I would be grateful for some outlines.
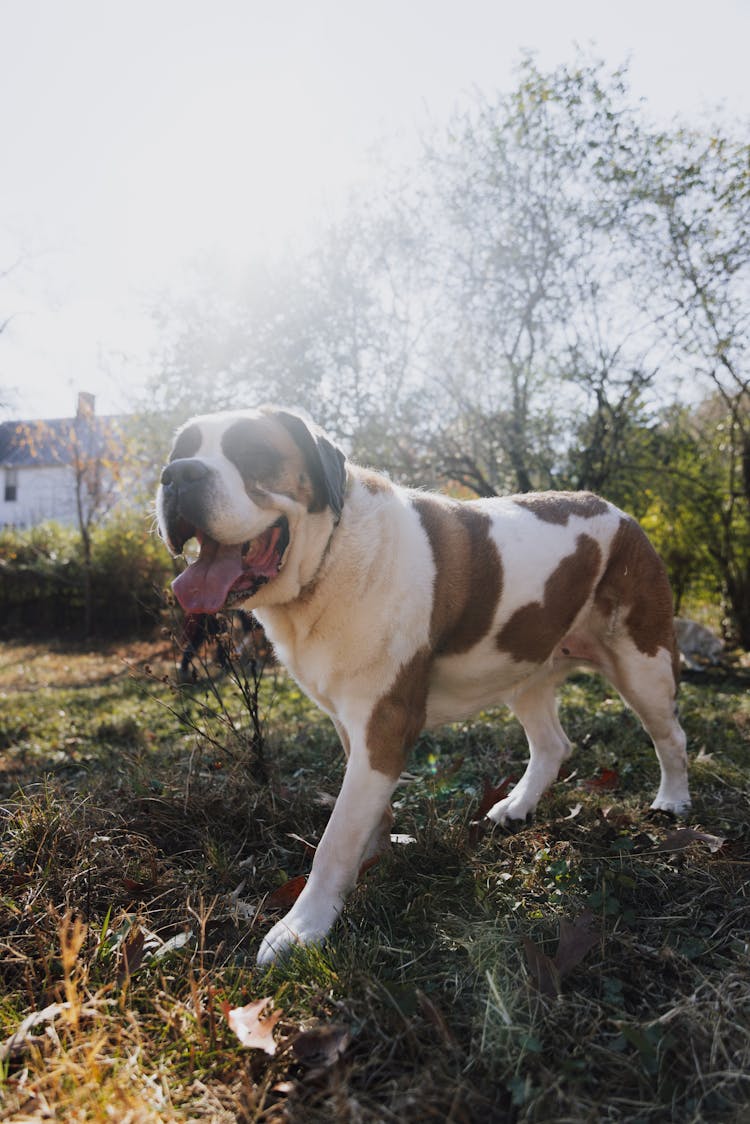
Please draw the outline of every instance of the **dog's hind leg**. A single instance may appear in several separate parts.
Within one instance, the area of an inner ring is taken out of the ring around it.
[[[516,821],[523,821],[532,815],[541,796],[556,778],[562,763],[571,754],[571,745],[560,724],[555,693],[556,681],[551,677],[531,686],[510,702],[510,707],[523,726],[529,743],[530,758],[524,774],[509,796],[495,804],[488,813],[488,818],[496,824],[504,825]]]
[[[674,657],[666,648],[660,648],[654,656],[642,654],[632,642],[620,639],[607,675],[624,700],[638,716],[652,741],[659,761],[661,776],[659,788],[651,808],[678,814],[684,812],[691,806],[687,779],[688,761],[686,750],[686,737],[677,717]]]
[[[690,806],[687,778],[686,738],[676,715],[676,696],[679,667],[672,607],[672,595],[664,566],[643,532],[633,521],[625,519],[621,524],[612,546],[607,567],[595,594],[595,611],[590,621],[602,650],[598,665],[640,719],[653,742],[661,768],[661,782],[652,808],[680,814]]]

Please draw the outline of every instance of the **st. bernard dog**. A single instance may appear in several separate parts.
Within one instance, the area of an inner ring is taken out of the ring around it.
[[[343,784],[301,896],[263,940],[257,961],[267,965],[293,945],[321,942],[337,918],[363,861],[383,847],[391,825],[390,799],[412,744],[423,729],[463,719],[483,708],[505,703],[520,720],[528,738],[531,759],[515,789],[489,811],[489,820],[504,826],[528,819],[572,749],[557,716],[555,689],[576,667],[594,668],[606,676],[641,720],[656,749],[662,776],[652,808],[680,814],[689,807],[685,737],[674,708],[678,667],[670,589],[662,562],[635,521],[594,494],[554,492],[465,501],[398,486],[382,475],[351,463],[322,430],[292,411],[264,408],[197,417],[179,430],[156,497],[160,534],[174,555],[196,537],[200,555],[174,580],[173,591],[185,612],[251,609],[265,628],[281,660],[309,696],[334,720],[347,760]]]

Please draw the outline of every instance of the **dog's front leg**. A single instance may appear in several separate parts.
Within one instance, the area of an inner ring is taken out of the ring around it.
[[[262,942],[258,957],[259,965],[268,965],[296,944],[307,945],[321,942],[341,912],[346,895],[355,883],[359,869],[369,843],[379,830],[398,777],[384,773],[371,767],[363,740],[357,744],[353,739],[342,787],[329,821],[315,854],[308,882],[292,908],[270,931]]]

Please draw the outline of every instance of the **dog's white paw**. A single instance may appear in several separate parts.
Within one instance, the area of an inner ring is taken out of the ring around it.
[[[295,945],[303,945],[311,942],[303,937],[299,932],[292,928],[282,918],[269,932],[262,941],[257,957],[258,966],[269,966],[289,953]]]
[[[304,947],[322,944],[340,911],[336,905],[319,903],[313,908],[307,907],[300,897],[298,901],[285,917],[275,924],[262,941],[257,957],[258,966],[267,966],[284,958],[296,946]]]
[[[524,795],[523,791],[519,791],[519,785],[510,795],[497,802],[487,813],[487,818],[497,825],[503,827],[508,827],[520,821],[525,822],[531,818],[536,808],[536,802]]]
[[[658,795],[651,805],[651,809],[657,811],[661,811],[677,815],[682,815],[689,811],[691,804],[689,795],[683,795],[679,794],[666,796]]]

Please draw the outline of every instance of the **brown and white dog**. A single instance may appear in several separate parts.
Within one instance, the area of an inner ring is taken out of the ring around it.
[[[676,717],[675,698],[678,669],[670,590],[662,562],[635,521],[591,493],[541,493],[463,502],[398,486],[380,474],[352,465],[320,429],[290,411],[267,408],[197,417],[179,431],[159,488],[157,507],[160,533],[172,552],[179,553],[192,536],[201,544],[198,558],[174,581],[174,592],[186,612],[207,612],[235,608],[251,609],[264,626],[283,662],[305,691],[333,720],[348,758],[343,785],[315,856],[307,885],[289,912],[265,937],[257,960],[267,964],[294,944],[321,942],[337,918],[363,860],[379,850],[391,827],[390,799],[409,749],[422,729],[462,719],[487,706],[506,703],[522,723],[531,749],[528,767],[513,791],[490,810],[488,819],[502,825],[528,819],[572,748],[557,718],[555,688],[577,667],[595,668],[607,677],[639,717],[655,745],[662,779],[652,807],[679,814],[689,807],[685,737]]]

